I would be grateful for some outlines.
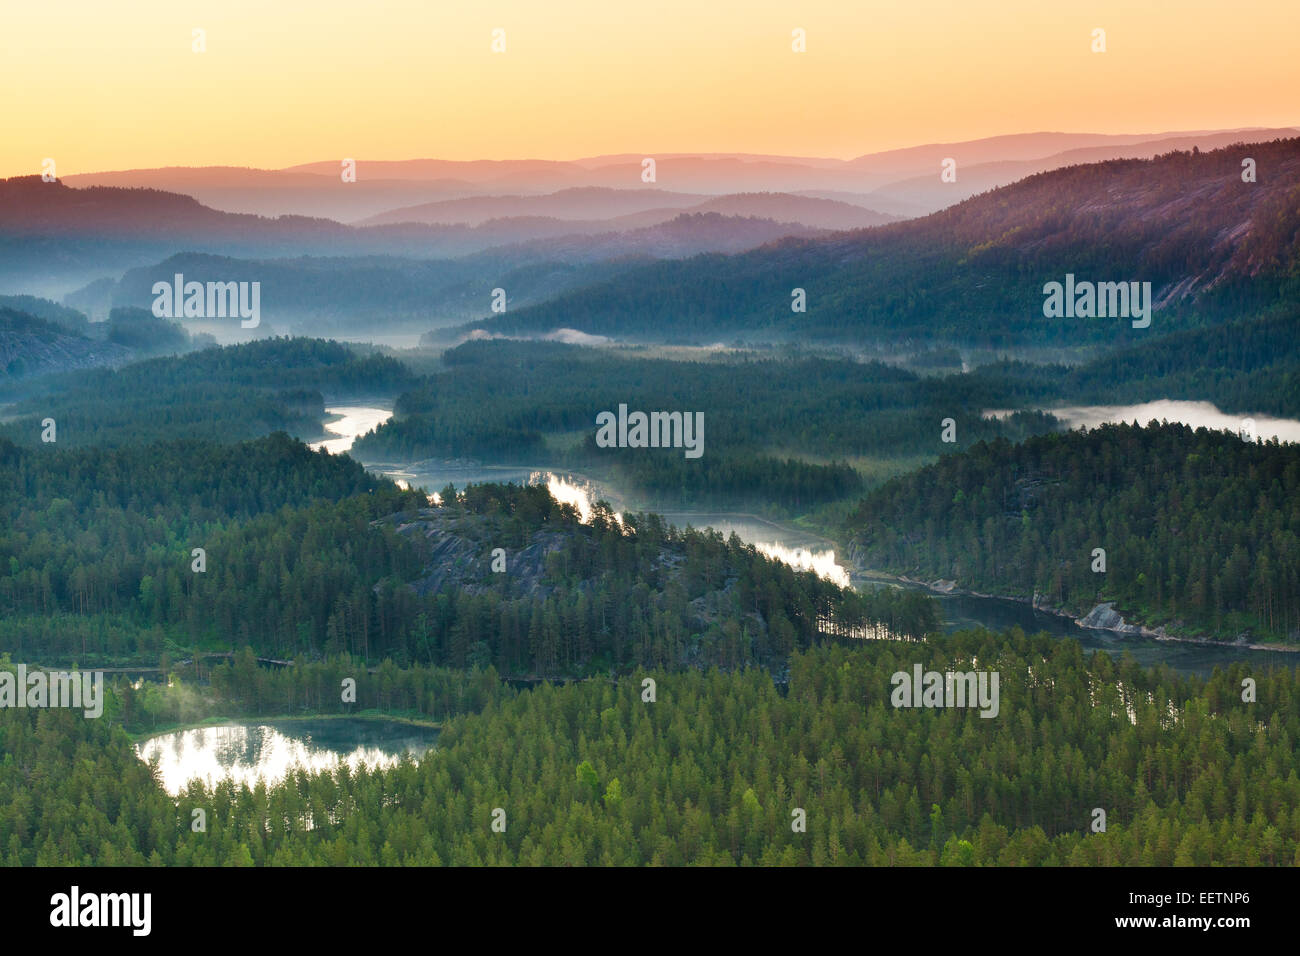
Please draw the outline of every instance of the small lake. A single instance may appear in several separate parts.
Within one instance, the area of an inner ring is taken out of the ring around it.
[[[344,764],[350,768],[391,766],[407,754],[416,759],[434,747],[439,731],[433,728],[396,721],[353,718],[318,718],[265,721],[242,721],[162,734],[137,743],[137,755],[146,762],[158,758],[162,785],[169,794],[178,796],[193,779],[213,785],[225,780],[254,787],[260,782],[269,785],[284,779],[295,766],[311,771],[332,770]]]

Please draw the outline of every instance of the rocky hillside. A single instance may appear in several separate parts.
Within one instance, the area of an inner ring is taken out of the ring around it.
[[[572,567],[565,554],[572,548],[581,548],[589,529],[571,522],[526,533],[518,547],[502,548],[506,552],[494,561],[493,549],[502,545],[510,536],[500,520],[455,509],[430,508],[421,510],[412,521],[410,515],[394,519],[398,533],[423,537],[429,561],[422,576],[410,585],[421,596],[455,589],[473,595],[493,593],[504,597],[546,599],[567,588],[590,595],[598,586],[600,574],[578,575],[577,580],[567,580]],[[715,585],[696,594],[687,602],[686,612],[697,627],[704,628],[724,617],[734,617],[732,594],[738,581],[737,573],[725,574]],[[689,587],[686,577],[686,548],[681,541],[660,541],[647,561],[661,589]],[[745,610],[736,619],[762,634],[768,626],[761,614]]]
[[[121,364],[131,359],[135,354],[132,350],[113,343],[95,341],[26,313],[7,308],[0,308],[0,383],[50,373]]]
[[[756,663],[781,669],[790,650],[835,636],[861,636],[886,628],[918,638],[938,625],[933,603],[913,592],[853,592],[805,571],[797,571],[717,532],[677,531],[651,513],[617,517],[599,502],[586,522],[539,486],[472,485],[460,492],[444,488],[443,505],[390,515],[371,523],[410,543],[406,550],[419,556],[420,572],[376,584],[376,592],[397,606],[417,602],[429,609],[419,631],[451,628],[451,641],[467,656],[480,640],[509,673],[524,665],[562,671],[593,666],[599,671],[630,659],[657,660],[668,666],[749,666]]]
[[[423,576],[410,586],[419,594],[436,593],[446,588],[459,588],[475,594],[495,590],[496,585],[505,585],[507,591],[544,597],[555,591],[554,587],[545,583],[547,557],[561,551],[573,539],[572,531],[556,530],[539,530],[532,533],[522,548],[511,549],[503,564],[505,571],[493,572],[493,548],[500,544],[501,536],[495,522],[481,516],[440,508],[428,508],[420,511],[414,520],[399,519],[395,529],[401,534],[422,537],[428,544],[428,563]]]

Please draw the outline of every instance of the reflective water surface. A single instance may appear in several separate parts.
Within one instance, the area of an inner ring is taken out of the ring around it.
[[[1300,663],[1300,654],[1251,650],[1241,647],[1166,641],[1080,627],[1071,619],[1034,609],[1027,604],[1008,599],[958,594],[937,594],[947,631],[979,626],[997,631],[1017,625],[1028,633],[1043,632],[1079,640],[1086,650],[1100,649],[1116,655],[1129,651],[1146,667],[1162,662],[1181,672],[1208,675],[1216,665],[1244,659],[1266,667],[1275,664],[1293,667]],[[749,514],[731,512],[660,511],[665,522],[681,528],[714,529],[729,537],[733,533],[768,556],[846,586],[900,586],[891,576],[850,570],[839,562],[834,543],[809,532]],[[482,482],[545,483],[556,499],[573,504],[587,521],[594,501],[604,497],[618,507],[622,501],[616,490],[597,485],[583,475],[553,471],[544,466],[495,466],[469,462],[427,460],[408,464],[374,464],[373,469],[428,490]],[[1240,432],[1243,418],[1223,413],[1210,403],[1166,400],[1134,405],[1047,409],[1071,427],[1093,427],[1104,422],[1164,420]],[[1251,419],[1259,440],[1300,441],[1300,422],[1259,415]],[[1009,412],[988,411],[985,415],[1003,415]],[[347,412],[354,409],[339,407],[332,411]]]
[[[138,743],[136,750],[145,763],[158,758],[162,786],[173,796],[181,793],[191,780],[202,780],[213,786],[224,779],[254,787],[259,781],[269,785],[283,779],[296,766],[315,772],[346,765],[353,770],[361,766],[384,767],[394,764],[406,753],[417,759],[434,746],[438,730],[396,721],[341,718],[322,718],[236,722],[163,734]]]
[[[323,426],[325,430],[340,437],[312,443],[308,446],[314,451],[323,448],[333,454],[339,454],[350,450],[355,440],[390,419],[394,412],[390,409],[365,406],[335,406],[325,408],[327,413],[342,417]]]
[[[980,626],[994,631],[1019,625],[1028,634],[1045,631],[1054,636],[1072,638],[1080,642],[1087,654],[1099,649],[1118,657],[1128,651],[1144,668],[1163,663],[1176,671],[1208,677],[1216,666],[1225,667],[1233,661],[1246,661],[1262,669],[1278,666],[1293,668],[1300,664],[1300,654],[1292,652],[1262,651],[1230,645],[1168,641],[1079,626],[1072,619],[1038,610],[1025,603],[1001,598],[937,594],[947,632]]]

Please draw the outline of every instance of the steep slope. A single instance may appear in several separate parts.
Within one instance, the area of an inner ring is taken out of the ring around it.
[[[1173,151],[1214,150],[1244,141],[1259,142],[1296,136],[1300,131],[1292,128],[1176,134],[1134,142],[1126,138],[1097,145],[1083,145],[1047,155],[1033,152],[1033,146],[1019,150],[1006,149],[1007,155],[996,155],[991,159],[980,159],[991,151],[972,147],[981,144],[955,144],[933,148],[924,155],[928,162],[915,165],[909,177],[890,182],[867,193],[863,200],[866,205],[878,204],[883,210],[901,202],[926,213],[945,208],[965,199],[1038,173],[1085,163],[1098,163],[1116,159],[1150,159]],[[941,161],[950,157],[957,164],[955,181],[943,182],[938,174]],[[1022,153],[1031,153],[1028,157],[1020,158]]]
[[[29,314],[0,306],[0,383],[56,372],[70,371],[123,363],[135,355],[132,350],[113,343],[97,342]]]
[[[1230,147],[1210,153],[1175,153],[1150,160],[1117,160],[1042,173],[922,219],[819,239],[785,241],[735,257],[712,256],[652,265],[610,282],[465,327],[508,333],[539,333],[562,327],[638,340],[716,341],[723,334],[761,338],[802,337],[845,342],[945,339],[1004,347],[1128,340],[1276,304],[1295,286],[1300,258],[1300,138]],[[1151,328],[1136,331],[1128,318],[1046,318],[1043,285],[1069,275],[1093,282],[1150,282],[1155,304]],[[1242,164],[1247,157],[1256,163],[1257,182],[1242,182]],[[792,311],[792,289],[806,290],[806,312]]]

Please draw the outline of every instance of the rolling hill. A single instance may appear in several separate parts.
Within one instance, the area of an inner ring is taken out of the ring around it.
[[[635,341],[713,342],[726,335],[758,340],[792,338],[849,343],[941,340],[1004,347],[1049,344],[1123,343],[1278,305],[1295,292],[1300,251],[1300,138],[1234,146],[1210,152],[1175,152],[1147,160],[1114,160],[1045,172],[978,196],[925,218],[816,239],[784,240],[738,256],[707,256],[648,265],[606,283],[572,292],[549,302],[468,325],[461,329],[520,335],[543,334],[561,327]],[[1149,282],[1154,300],[1151,327],[1135,330],[1128,318],[1045,318],[1044,284],[1064,281],[1067,274],[1093,282]],[[806,290],[806,312],[792,311],[794,289]],[[1258,181],[1243,182],[1243,161],[1254,160]]]

